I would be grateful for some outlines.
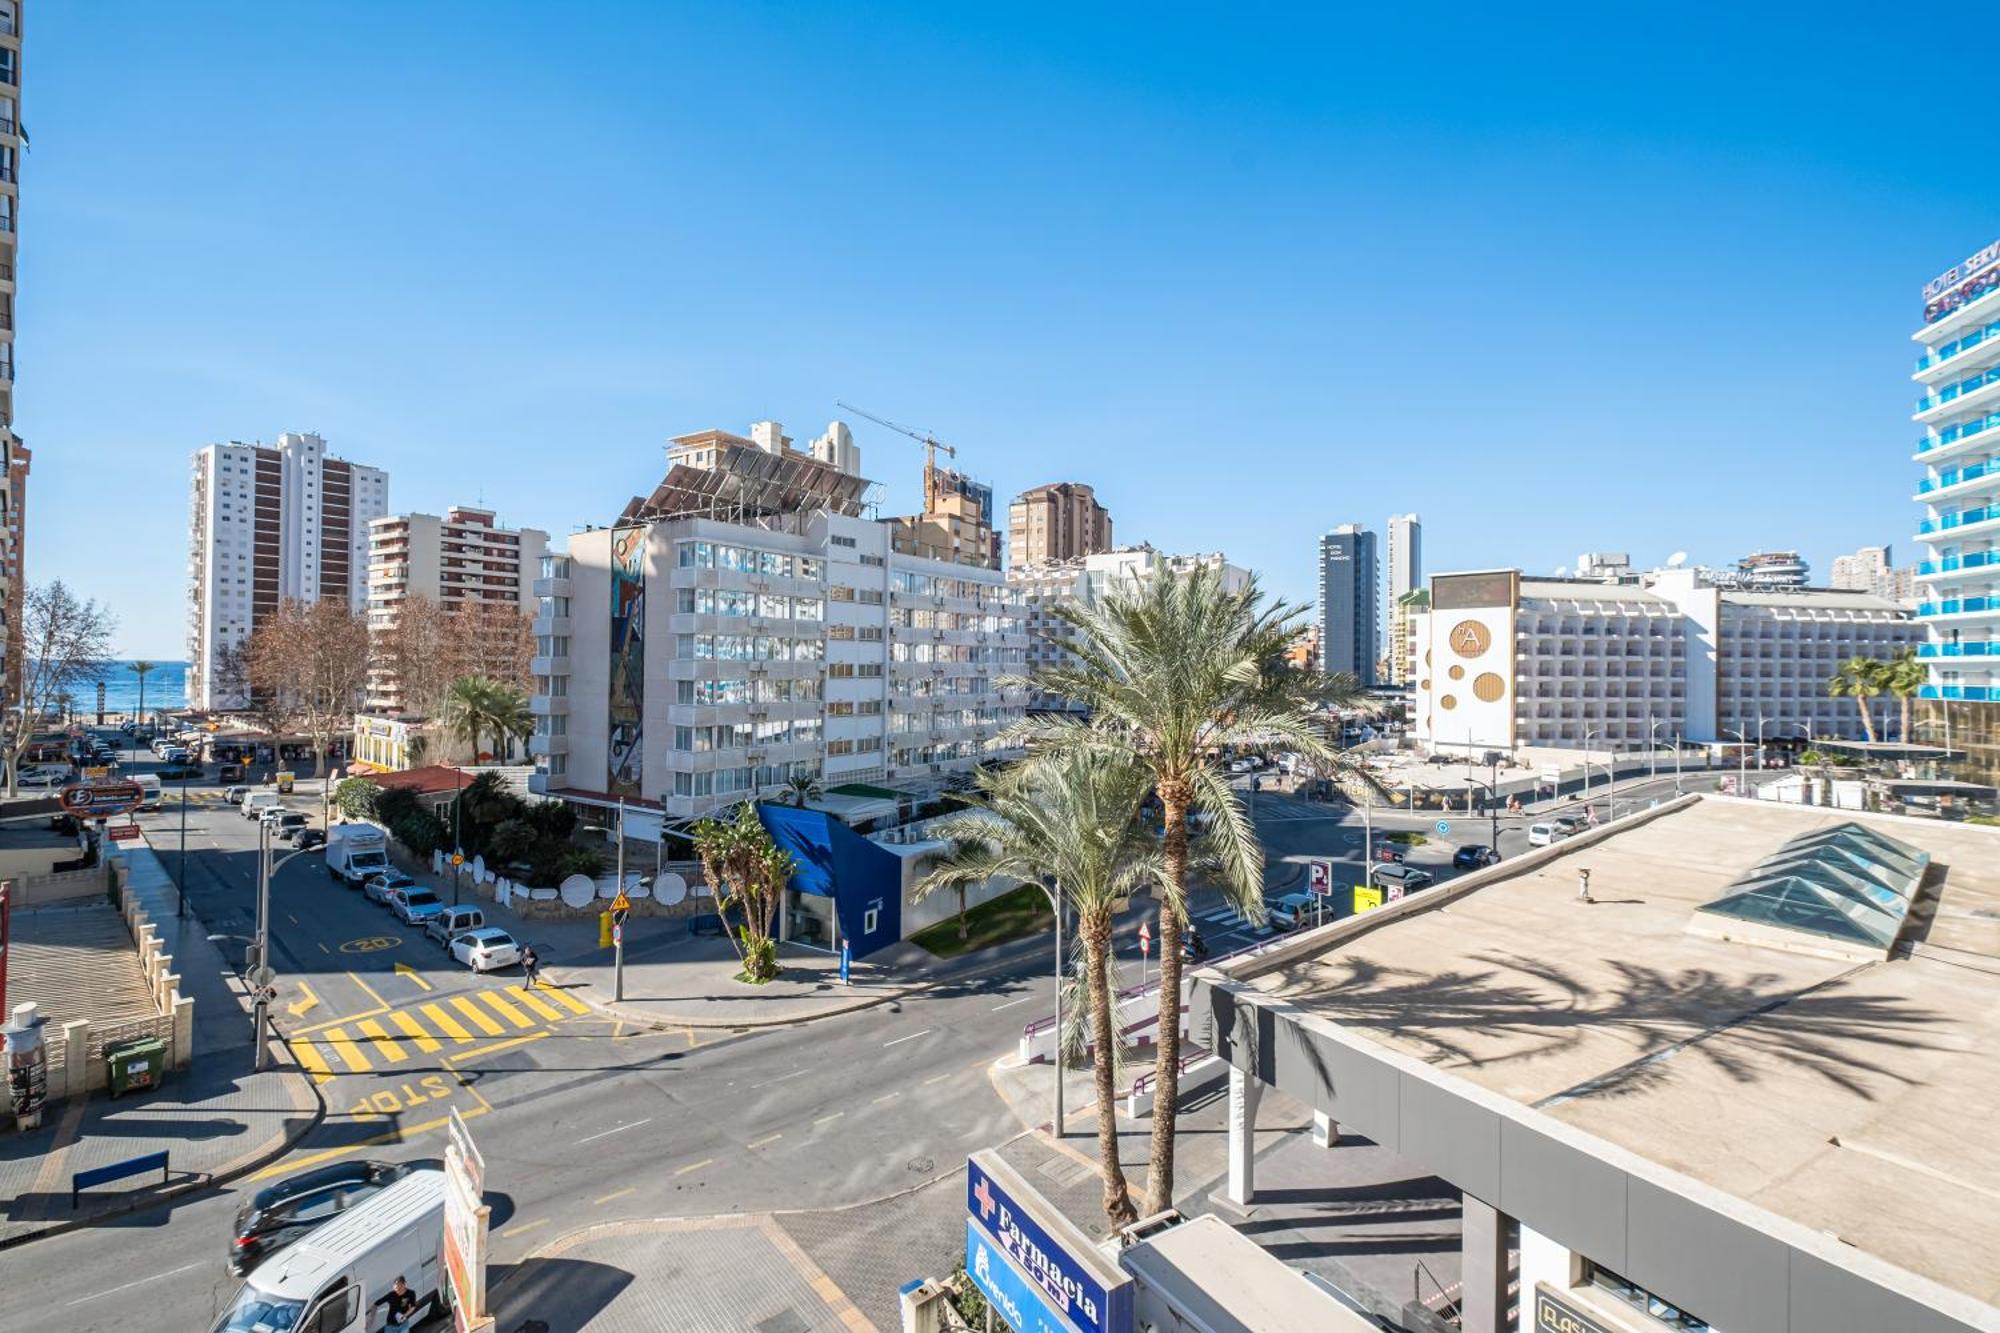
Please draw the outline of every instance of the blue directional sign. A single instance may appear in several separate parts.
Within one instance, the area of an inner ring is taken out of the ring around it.
[[[1097,1251],[1090,1238],[1069,1222],[994,1155],[983,1151],[968,1160],[967,1176],[969,1225],[1024,1276],[1031,1305],[1046,1317],[1048,1329],[1086,1333],[1129,1333],[1133,1326],[1133,1281]],[[978,1258],[968,1242],[968,1271]],[[1010,1319],[1017,1329],[1042,1328]]]
[[[1437,834],[1441,836],[1450,834],[1451,826],[1448,821],[1438,820],[1434,826]]]

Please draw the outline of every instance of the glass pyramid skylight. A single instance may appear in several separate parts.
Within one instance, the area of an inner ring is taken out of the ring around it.
[[[1721,897],[1700,907],[1699,911],[1889,949],[1899,932],[1927,868],[1928,854],[1859,823],[1849,823],[1794,838],[1730,886]]]

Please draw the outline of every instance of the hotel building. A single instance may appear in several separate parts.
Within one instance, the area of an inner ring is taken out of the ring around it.
[[[499,526],[493,510],[456,506],[442,516],[414,513],[376,518],[368,524],[367,604],[370,634],[383,635],[395,628],[402,608],[412,598],[425,598],[450,613],[474,604],[503,606],[530,616],[536,607],[532,588],[548,546],[548,533],[535,529],[510,529]],[[372,712],[401,713],[405,704],[392,673],[378,666],[370,672],[366,707]]]
[[[623,798],[659,804],[670,819],[692,819],[752,798],[774,798],[795,775],[815,778],[829,791],[858,784],[924,792],[958,780],[983,759],[1005,755],[1001,733],[1022,715],[1023,695],[999,689],[1026,661],[1015,596],[991,560],[991,543],[967,542],[965,563],[898,550],[896,521],[868,518],[858,455],[839,423],[801,452],[774,423],[762,421],[746,436],[713,429],[673,440],[667,474],[647,497],[633,499],[613,525],[574,533],[536,581],[534,791],[588,805]]]
[[[1320,631],[1322,669],[1329,673],[1351,673],[1364,685],[1377,684],[1380,646],[1380,566],[1375,533],[1355,524],[1343,524],[1323,535],[1319,542],[1318,622]]]
[[[1859,738],[1863,730],[1853,699],[1828,697],[1827,681],[1850,656],[1889,659],[1922,637],[1907,608],[1871,594],[1823,589],[1747,590],[1716,587],[1697,570],[1669,568],[1630,583],[1532,577],[1510,570],[1434,576],[1429,611],[1415,616],[1416,734],[1437,749],[1478,751],[1521,747],[1630,748],[1674,740],[1800,742],[1813,737]]]
[[[1911,336],[1922,346],[1913,376],[1923,388],[1913,418],[1924,429],[1913,459],[1925,468],[1914,498],[1926,508],[1914,540],[1928,548],[1929,558],[1917,564],[1918,614],[1930,633],[1920,650],[1933,672],[1924,697],[1943,700],[2000,701],[2000,295],[2000,242],[1995,242],[1925,285],[1924,325]]]
[[[388,473],[333,457],[318,434],[285,433],[271,446],[236,442],[208,446],[193,453],[191,472],[187,689],[190,707],[206,710],[241,707],[246,701],[239,681],[220,679],[217,667],[224,655],[241,649],[257,625],[275,612],[283,599],[340,598],[358,611],[367,604],[368,523],[387,511]]]

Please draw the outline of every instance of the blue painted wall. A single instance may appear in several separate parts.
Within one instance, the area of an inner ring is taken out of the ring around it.
[[[841,931],[857,959],[901,940],[901,860],[824,812],[776,804],[759,804],[758,816],[778,847],[792,854],[797,867],[788,886],[801,892],[833,898]],[[865,930],[871,908],[875,916],[873,931]]]

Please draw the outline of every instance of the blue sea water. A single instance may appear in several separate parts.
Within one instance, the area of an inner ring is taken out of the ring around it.
[[[145,677],[145,706],[149,713],[155,709],[184,707],[186,703],[186,679],[187,663],[180,661],[156,661],[153,669]],[[130,660],[112,661],[103,679],[106,694],[103,707],[106,712],[127,713],[137,712],[140,701],[139,677],[131,669]],[[86,682],[75,691],[77,708],[80,712],[93,713],[97,708],[95,684]]]

